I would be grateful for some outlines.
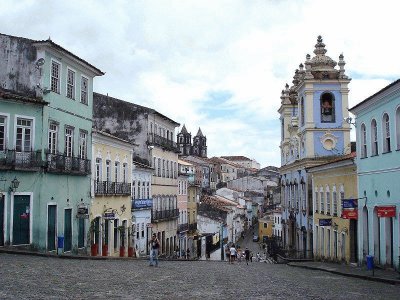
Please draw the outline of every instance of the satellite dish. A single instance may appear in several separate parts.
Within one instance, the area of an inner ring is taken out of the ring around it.
[[[41,58],[36,61],[36,66],[39,67],[43,65],[44,65],[45,61],[45,59],[43,58]]]

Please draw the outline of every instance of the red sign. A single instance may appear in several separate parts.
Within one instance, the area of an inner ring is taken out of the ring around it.
[[[342,212],[342,218],[345,219],[353,219],[357,220],[358,218],[358,210],[356,209],[343,209]]]
[[[377,216],[380,217],[395,217],[396,213],[396,207],[394,206],[380,206],[375,208],[377,208]]]

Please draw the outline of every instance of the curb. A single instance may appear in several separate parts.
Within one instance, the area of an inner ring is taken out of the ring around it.
[[[347,273],[338,271],[323,269],[325,268],[306,266],[297,265],[290,263],[286,264],[292,267],[302,268],[311,270],[315,270],[327,272],[339,275],[356,278],[365,280],[372,281],[380,282],[395,285],[400,285],[400,280],[383,278],[381,277],[375,277],[364,275],[355,274],[351,273]]]

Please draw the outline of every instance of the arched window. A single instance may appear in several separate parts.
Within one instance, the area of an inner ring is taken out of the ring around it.
[[[314,201],[315,205],[315,211],[316,213],[319,209],[319,203],[318,198],[319,194],[317,188],[315,190],[315,197]]]
[[[400,150],[400,107],[398,107],[396,111],[396,138],[397,146],[397,150]]]
[[[362,124],[361,125],[361,129],[360,133],[361,141],[361,158],[363,158],[367,157],[367,152],[366,135],[366,127],[364,123]]]
[[[328,185],[327,184],[325,191],[326,189],[326,206],[327,214],[330,215],[331,213],[331,203],[330,190]]]
[[[305,122],[305,112],[304,103],[304,99],[302,96],[300,103],[300,122],[301,126],[304,126]]]
[[[324,198],[324,192],[322,186],[320,189],[320,213],[324,213],[325,209]]]
[[[382,123],[382,129],[383,147],[383,151],[384,153],[389,152],[391,151],[390,140],[390,129],[389,116],[386,112],[383,116]]]
[[[335,122],[335,102],[333,94],[329,93],[323,93],[321,96],[320,100],[321,114],[321,122],[324,123],[331,123]]]
[[[374,118],[371,122],[371,155],[374,156],[378,155],[378,148],[377,131],[377,124],[375,119]]]
[[[336,190],[336,186],[333,186],[332,196],[333,210],[333,215],[336,216],[337,216],[338,210],[337,194]]]

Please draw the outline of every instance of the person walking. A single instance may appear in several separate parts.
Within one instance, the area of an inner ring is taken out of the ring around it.
[[[154,266],[158,267],[158,253],[160,245],[159,241],[157,238],[155,233],[154,233],[149,243],[150,247],[150,257],[149,266]]]
[[[234,244],[233,243],[230,249],[230,258],[229,263],[232,263],[233,264],[237,253],[236,249]]]
[[[246,246],[245,251],[245,256],[246,264],[248,265],[250,258],[250,251]]]

